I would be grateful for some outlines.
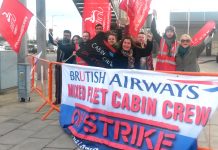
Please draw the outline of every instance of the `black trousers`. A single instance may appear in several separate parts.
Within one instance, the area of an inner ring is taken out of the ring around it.
[[[62,88],[62,73],[61,66],[60,65],[56,65],[55,68],[55,97],[56,99],[55,104],[60,104],[61,102]]]

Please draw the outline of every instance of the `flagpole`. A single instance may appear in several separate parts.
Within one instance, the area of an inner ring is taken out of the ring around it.
[[[188,11],[188,17],[187,15],[188,19],[187,32],[187,34],[190,34],[190,8]]]
[[[18,54],[18,63],[26,63],[27,59],[26,61],[27,47],[27,34],[26,32],[24,36],[23,36],[21,45],[20,50]],[[21,0],[21,2],[25,7],[26,5],[26,0]]]
[[[46,6],[45,1],[47,0],[36,0],[36,14],[37,22],[36,31],[37,47],[38,47],[37,49],[38,53],[42,52],[41,58],[45,59],[46,57],[46,46],[47,48],[46,43],[47,45],[46,38],[46,26],[45,28],[46,24]],[[43,78],[41,79],[46,79],[47,77],[45,70],[42,78],[41,73],[41,69],[40,65],[38,65],[37,72],[37,78],[39,79]]]
[[[23,102],[30,101],[30,89],[29,74],[30,66],[27,62],[26,53],[27,55],[27,33],[25,33],[22,39],[21,47],[19,52],[18,55],[17,69],[18,83],[18,101]],[[22,0],[20,1],[25,7],[26,5],[26,0]]]

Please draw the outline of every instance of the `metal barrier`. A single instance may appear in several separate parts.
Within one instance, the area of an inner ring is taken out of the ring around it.
[[[54,69],[55,65],[61,65],[61,63],[55,62],[51,62],[47,60],[39,58],[33,55],[28,55],[28,58],[30,58],[31,64],[31,92],[35,92],[44,100],[43,104],[38,107],[35,111],[38,112],[45,106],[48,105],[50,106],[50,109],[42,116],[41,120],[45,120],[55,109],[58,112],[60,112],[59,106],[58,106],[54,104],[54,100],[53,87],[56,87],[54,86],[53,85],[54,73]],[[37,74],[37,72],[39,72],[42,74]],[[40,80],[37,79],[39,78]]]

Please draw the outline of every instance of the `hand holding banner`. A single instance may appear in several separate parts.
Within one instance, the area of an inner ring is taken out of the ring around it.
[[[83,47],[78,50],[76,54],[88,63],[88,65],[93,66],[109,68],[112,68],[112,61],[113,53],[115,53],[115,50],[108,44],[107,43],[104,39],[105,39],[105,33],[102,32],[98,34],[86,44],[87,45]]]

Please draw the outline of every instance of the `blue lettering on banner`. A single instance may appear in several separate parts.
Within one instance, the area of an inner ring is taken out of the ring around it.
[[[178,97],[182,97],[184,96],[189,99],[198,99],[199,97],[199,95],[197,91],[199,88],[198,86],[194,85],[187,85],[177,84],[161,83],[149,82],[145,80],[135,78],[126,76],[125,75],[123,79],[122,80],[118,74],[115,74],[109,83],[109,85],[113,85],[115,84],[119,86],[119,87],[142,91],[153,92],[161,95],[162,94],[168,94],[171,96]],[[187,95],[183,95],[183,90],[184,91],[185,91],[184,93],[188,93]],[[187,91],[189,92],[186,92]]]
[[[95,72],[87,71],[70,71],[70,79],[73,81],[85,81],[91,83],[100,83],[104,84],[106,75],[106,72],[101,72],[93,71]]]

